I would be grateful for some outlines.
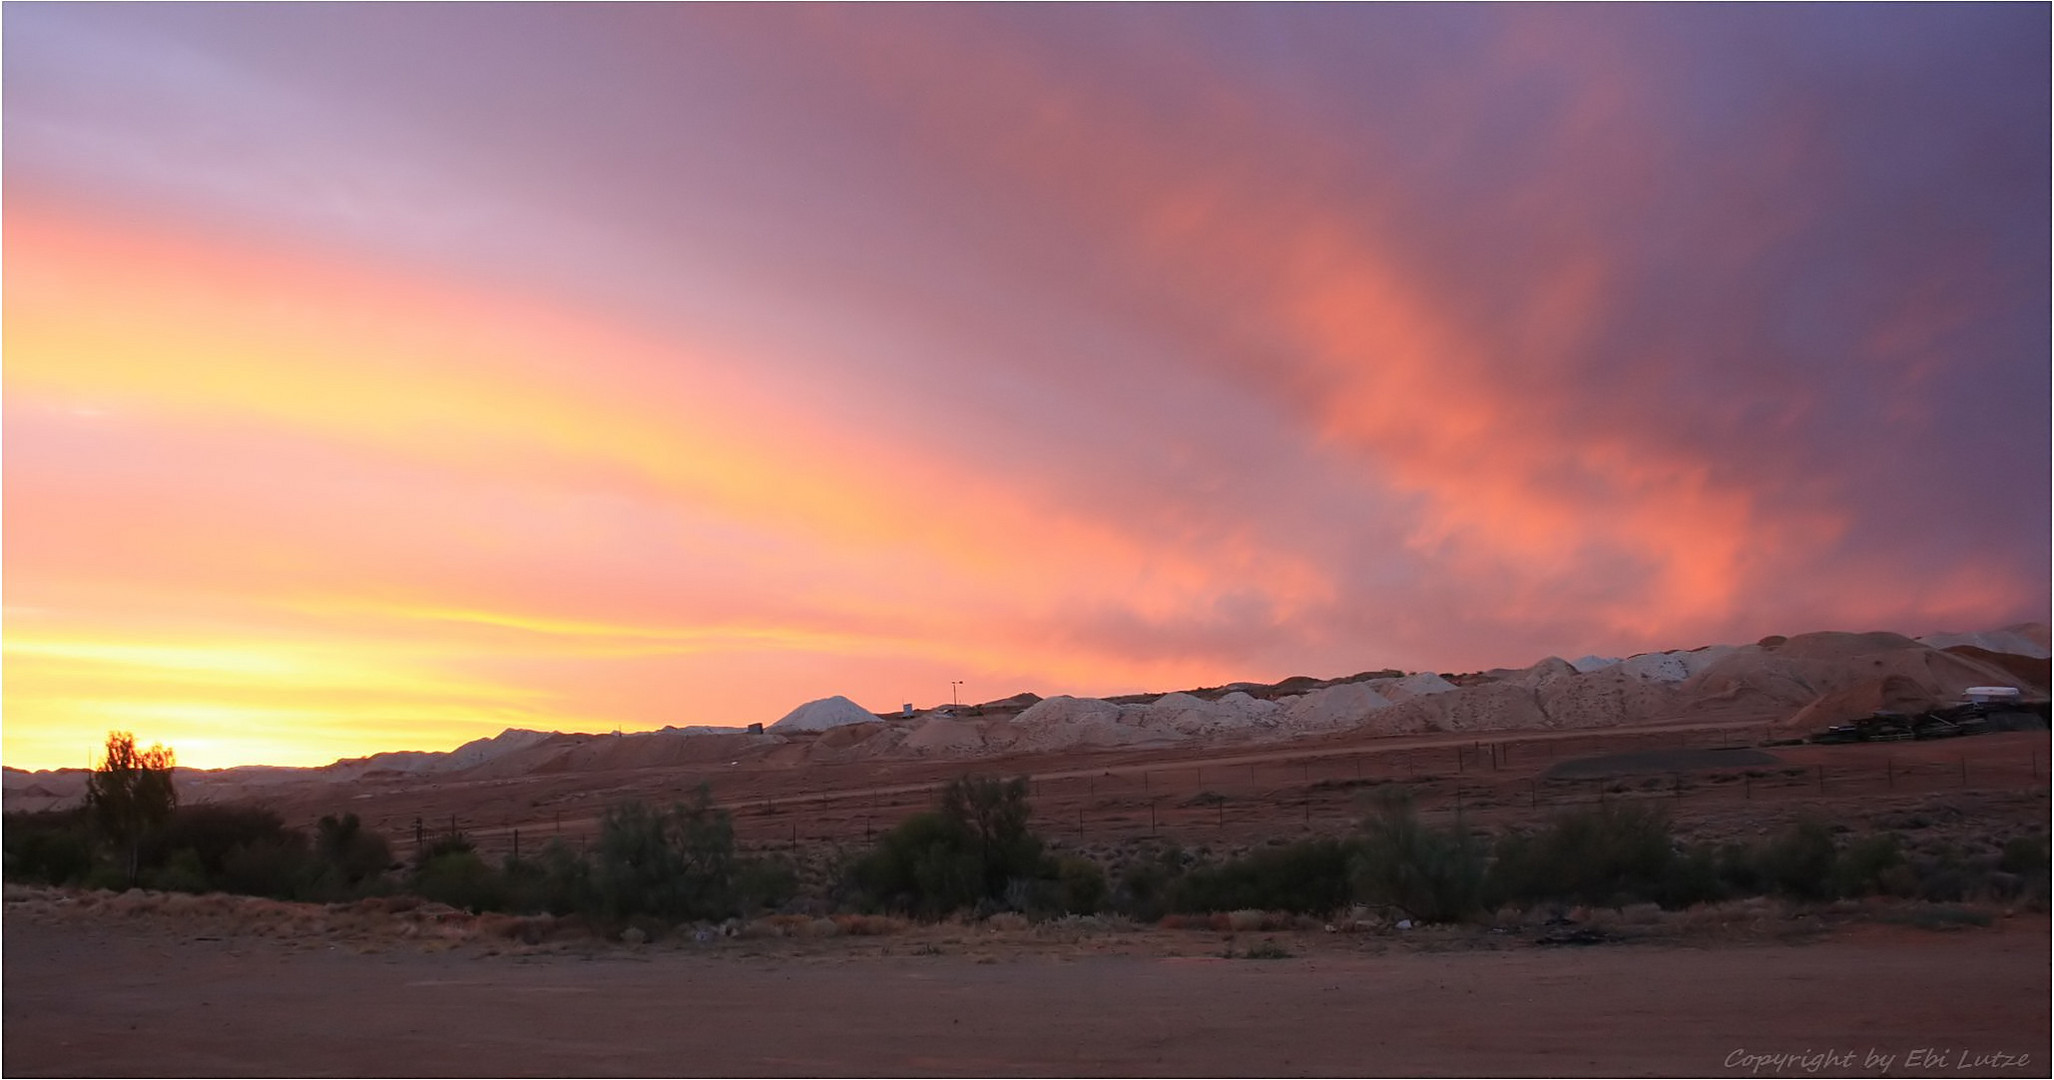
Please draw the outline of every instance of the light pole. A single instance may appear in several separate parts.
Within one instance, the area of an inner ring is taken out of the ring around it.
[[[952,693],[951,698],[952,708],[959,706],[959,699],[958,691],[963,681],[961,680],[951,680]]]

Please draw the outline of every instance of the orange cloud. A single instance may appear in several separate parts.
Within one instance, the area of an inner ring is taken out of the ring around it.
[[[1191,659],[1107,654],[1105,640],[1077,641],[1065,623],[1108,602],[1148,624],[1205,617],[1223,582],[1257,581],[1277,619],[1324,599],[1330,589],[1310,561],[1230,533],[1165,542],[943,459],[863,417],[831,412],[749,376],[763,360],[653,339],[517,297],[481,295],[415,276],[161,231],[93,227],[51,212],[13,207],[9,216],[6,383],[17,432],[76,426],[90,455],[127,463],[155,455],[169,484],[123,479],[83,500],[63,472],[91,462],[11,467],[9,565],[20,597],[83,596],[80,583],[103,574],[137,592],[202,588],[243,598],[236,618],[256,626],[280,603],[316,623],[374,610],[383,626],[330,644],[356,651],[394,640],[445,644],[481,626],[547,635],[562,655],[716,656],[767,652],[851,660],[884,652],[983,671],[1030,670],[1078,685],[1126,682],[1154,670],[1190,671]],[[45,716],[79,714],[58,698],[78,685],[33,673],[97,650],[123,684],[169,688],[187,679],[151,656],[117,606],[97,606],[98,619],[62,656],[29,640],[11,654],[9,748],[16,761]],[[440,664],[495,672],[493,685],[521,697],[505,642],[466,641]],[[189,701],[163,717],[244,716],[252,705],[224,679],[209,683],[217,713]],[[460,709],[424,700],[418,715],[427,730],[446,731]],[[667,691],[645,685],[631,727],[654,722]],[[293,598],[330,596],[329,581],[356,589],[323,614]],[[530,720],[579,715],[576,697],[555,696]],[[634,522],[615,529],[597,511],[611,505]],[[685,529],[693,548],[645,539]],[[269,656],[208,645],[195,656]],[[660,560],[682,560],[697,574],[680,577]],[[480,708],[480,726],[510,714]]]

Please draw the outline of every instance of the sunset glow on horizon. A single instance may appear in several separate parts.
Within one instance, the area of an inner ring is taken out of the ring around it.
[[[771,722],[800,702],[841,693],[874,710],[1038,692],[1099,695],[1388,668],[1455,671],[1835,629],[1936,633],[2049,618],[2049,11],[2041,7],[1728,9],[482,6],[11,6],[5,14],[4,762],[21,769],[84,765],[114,728],[175,748],[181,765],[316,764],[388,749],[443,749],[511,727],[581,731]]]

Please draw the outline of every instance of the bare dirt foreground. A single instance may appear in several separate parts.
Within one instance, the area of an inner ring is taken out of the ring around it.
[[[11,903],[5,923],[4,1070],[7,1075],[1355,1075],[2047,1076],[2049,1043],[2049,923],[2046,914],[1999,917],[1989,926],[1936,931],[1873,921],[1719,941],[1681,936],[1567,949],[1485,934],[1358,935],[1299,932],[1236,935],[1149,928],[1091,935],[997,932],[977,926],[915,928],[882,938],[522,947],[443,939],[387,940],[330,932],[267,935],[157,914],[61,917]],[[1249,959],[1259,944],[1287,958]]]

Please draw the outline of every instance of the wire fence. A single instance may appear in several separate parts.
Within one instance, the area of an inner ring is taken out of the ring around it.
[[[1068,845],[1153,839],[1190,844],[1351,830],[1385,797],[1405,797],[1427,818],[1460,816],[1484,825],[1536,819],[1556,809],[1621,801],[1665,801],[1690,810],[1763,803],[1765,809],[1858,796],[1889,797],[1958,790],[2043,790],[2048,782],[2046,749],[2032,745],[2018,758],[1947,751],[1929,743],[1907,744],[1905,753],[1867,753],[1831,763],[1771,761],[1736,766],[1634,771],[1587,777],[1549,775],[1550,763],[1570,760],[1579,742],[1477,742],[1457,747],[1126,766],[1029,776],[1032,827],[1044,837]],[[706,782],[716,804],[730,813],[740,848],[750,851],[787,851],[820,844],[863,845],[912,815],[936,807],[948,774],[888,785],[802,792],[774,790],[762,773],[752,777],[687,776],[670,795],[680,799]],[[596,838],[603,794],[594,792],[540,820],[464,821],[461,816],[415,824],[415,841],[461,830],[486,853],[536,854],[553,839],[583,850]],[[1649,739],[1652,751],[1738,749],[1737,736]],[[1596,744],[1618,752],[1622,742],[1616,735]]]

